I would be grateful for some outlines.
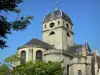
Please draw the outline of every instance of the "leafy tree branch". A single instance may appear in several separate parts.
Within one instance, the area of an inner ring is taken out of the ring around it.
[[[6,44],[6,43],[5,39],[9,38],[7,36],[8,34],[12,34],[12,30],[17,31],[22,31],[26,29],[29,24],[30,24],[32,19],[33,19],[33,16],[22,17],[24,16],[19,17],[19,15],[21,11],[22,10],[18,9],[18,3],[19,5],[22,1],[23,3],[23,0],[0,0],[0,47],[0,48],[4,49],[2,48],[8,47]],[[17,14],[18,16],[15,21],[11,22],[10,22],[6,19],[9,19],[5,16],[1,14],[3,12],[9,13],[8,12],[12,13],[13,12]]]

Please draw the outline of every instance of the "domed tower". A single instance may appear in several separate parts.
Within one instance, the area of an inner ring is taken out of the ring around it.
[[[55,47],[53,48],[64,50],[68,50],[69,45],[70,46],[73,46],[74,45],[74,41],[73,38],[74,34],[72,30],[73,25],[71,19],[70,20],[69,16],[59,9],[56,9],[55,11],[48,14],[44,17],[43,24],[43,30],[42,28],[43,35],[42,33],[43,37],[43,41],[48,43],[52,45],[53,46]]]

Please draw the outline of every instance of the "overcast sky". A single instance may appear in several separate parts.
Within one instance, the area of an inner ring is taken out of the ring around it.
[[[74,34],[74,38],[75,44],[83,44],[83,46],[86,40],[87,40],[90,46],[92,51],[96,48],[100,49],[100,0],[59,0],[59,8],[64,12],[68,14],[72,21],[74,25],[73,28]],[[34,20],[33,20],[28,28],[22,32],[13,32],[13,34],[12,35],[8,35],[7,44],[9,47],[2,50],[1,48],[0,51],[0,61],[2,61],[7,57],[15,53],[16,53],[18,47],[22,46],[23,45],[33,38],[43,39],[42,38],[42,22],[45,15],[51,12],[55,11],[56,5],[56,0],[24,0],[24,2],[19,5],[19,8],[23,11],[20,14],[20,16],[25,16],[30,15],[34,16]],[[6,14],[9,18],[8,17],[9,21],[12,21],[16,19],[17,15],[16,15],[12,13],[8,13],[10,14]],[[99,51],[100,53],[100,50]]]

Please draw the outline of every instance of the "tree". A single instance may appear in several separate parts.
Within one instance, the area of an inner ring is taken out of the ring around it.
[[[7,75],[8,74],[10,70],[8,66],[6,64],[2,64],[0,67],[0,75]]]
[[[20,17],[19,16],[19,15],[21,11],[22,10],[18,9],[18,3],[19,5],[22,1],[23,3],[23,0],[0,0],[0,48],[4,48],[9,46],[6,45],[6,43],[5,39],[9,38],[7,36],[8,34],[12,34],[12,30],[17,31],[21,31],[27,28],[27,27],[30,23],[30,21],[34,18],[32,16],[22,17],[24,16]],[[15,21],[11,22],[10,23],[7,19],[7,16],[5,16],[1,13],[5,13],[3,12],[8,13],[12,13],[13,12],[18,15],[18,16]]]
[[[19,57],[19,54],[17,53],[8,57],[4,60],[6,64],[7,63],[11,63],[12,65],[13,62],[17,62],[21,60],[23,58]]]
[[[61,62],[54,62],[48,61],[50,62],[37,61],[33,62],[32,61],[28,62],[24,64],[17,66],[13,71],[12,69],[12,74],[15,75],[62,75],[63,73],[64,68],[62,67]]]
[[[12,73],[11,66],[12,68],[12,63],[17,62],[22,58],[20,58],[18,53],[15,54],[8,57],[3,61],[6,63],[1,63],[0,68],[0,75],[11,75],[12,74],[11,71]]]
[[[30,61],[23,64],[17,66],[12,70],[8,67],[10,66],[6,64],[9,63],[20,61],[21,58],[17,56],[20,56],[17,54],[15,54],[11,56],[6,58],[5,61],[5,63],[0,66],[0,75],[7,75],[5,74],[14,75],[63,75],[64,67],[62,67],[62,63],[64,62],[54,62],[48,61],[50,62],[45,62],[37,60],[33,62],[34,61]]]

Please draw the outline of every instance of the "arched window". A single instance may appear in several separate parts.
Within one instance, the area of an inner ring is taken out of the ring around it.
[[[66,26],[69,30],[69,24],[66,24]]]
[[[67,75],[69,75],[69,63],[67,66]]]
[[[42,62],[42,51],[38,50],[36,53],[36,60],[41,60]]]
[[[55,23],[50,23],[49,27],[52,27],[50,28],[54,27]]]
[[[68,33],[67,31],[67,36],[70,37],[69,31]]]
[[[60,21],[58,21],[58,26],[60,23]]]
[[[78,70],[78,75],[82,75],[82,70]]]
[[[46,25],[44,25],[44,28],[46,28]]]
[[[76,58],[78,59],[78,63],[82,62],[81,61],[81,58],[80,57]]]
[[[54,35],[56,33],[52,31],[49,35]]]
[[[22,58],[20,62],[22,64],[26,62],[26,53],[27,52],[23,51],[21,53],[21,58]]]

